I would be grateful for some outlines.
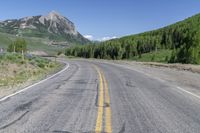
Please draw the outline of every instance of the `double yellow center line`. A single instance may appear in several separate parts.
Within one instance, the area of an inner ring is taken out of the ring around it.
[[[99,77],[99,80],[100,84],[99,82],[98,103],[98,111],[96,123],[95,130],[96,133],[100,133],[104,131],[104,132],[108,133],[112,133],[112,129],[111,114],[110,100],[108,86],[107,82],[103,73],[97,66],[94,66],[97,72]]]

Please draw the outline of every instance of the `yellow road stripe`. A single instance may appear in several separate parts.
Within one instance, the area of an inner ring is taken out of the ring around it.
[[[107,107],[105,109],[105,132],[108,133],[112,133],[112,128],[111,113],[110,100],[108,86],[107,82],[104,76],[103,75],[103,79],[105,87],[105,101],[107,105]]]
[[[99,91],[98,106],[98,113],[97,117],[96,124],[95,132],[98,133],[102,132],[103,117],[103,113],[104,99],[104,94],[103,85],[102,76],[99,69],[96,67],[94,68],[97,70],[99,77],[100,84],[99,87]]]
[[[103,115],[105,114],[105,132],[108,133],[112,133],[112,128],[111,115],[110,100],[108,86],[107,82],[104,75],[97,66],[94,66],[98,74],[99,78],[99,89],[98,106],[98,111],[95,130],[96,133],[100,133],[102,132],[103,124]],[[104,99],[105,98],[105,106],[104,103]],[[104,111],[104,106],[105,108],[105,113]],[[105,97],[104,97],[104,93],[105,93]]]

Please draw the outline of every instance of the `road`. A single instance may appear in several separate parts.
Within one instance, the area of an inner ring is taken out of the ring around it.
[[[130,66],[111,63],[103,63],[99,61],[75,60],[66,60],[65,62],[69,63],[69,68],[57,75],[16,95],[8,98],[0,102],[0,133],[64,133],[111,133],[109,132],[118,133],[200,133],[200,98],[196,95],[177,86],[177,84],[168,82],[157,77],[152,76],[140,71],[136,70],[136,68]]]

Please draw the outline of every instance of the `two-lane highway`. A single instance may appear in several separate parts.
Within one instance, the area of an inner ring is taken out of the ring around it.
[[[51,78],[29,89],[0,102],[0,132],[4,133],[49,133],[53,132],[58,133],[90,133],[94,132],[98,133],[102,132],[125,133],[200,133],[200,99],[178,89],[172,84],[158,80],[154,77],[146,76],[145,73],[142,73],[126,66],[108,63],[102,63],[97,61],[75,60],[68,60],[69,68],[58,75]]]

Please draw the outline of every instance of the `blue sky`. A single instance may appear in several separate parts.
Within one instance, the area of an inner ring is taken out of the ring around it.
[[[0,20],[4,20],[10,18],[20,18],[26,16],[45,14],[53,10],[57,11],[68,18],[73,22],[74,22],[79,32],[84,35],[90,35],[87,37],[92,37],[97,40],[106,39],[113,37],[119,37],[127,35],[134,34],[154,29],[165,26],[184,19],[200,12],[200,0],[17,0],[2,0],[0,7]]]

